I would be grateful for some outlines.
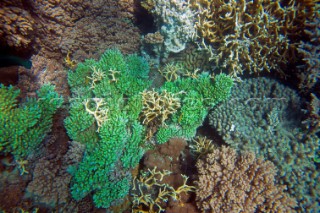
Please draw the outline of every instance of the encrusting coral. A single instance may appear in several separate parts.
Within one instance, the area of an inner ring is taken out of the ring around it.
[[[198,170],[199,178],[197,182],[196,197],[197,204],[202,212],[232,213],[247,212],[293,212],[296,205],[295,199],[289,197],[285,192],[286,187],[275,183],[276,167],[269,161],[265,161],[261,159],[257,159],[253,153],[249,152],[237,156],[236,150],[223,146],[223,147],[214,149],[213,152],[206,155],[202,158],[198,160],[196,165]]]

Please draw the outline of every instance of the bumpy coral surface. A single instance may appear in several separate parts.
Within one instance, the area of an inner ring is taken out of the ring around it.
[[[209,121],[212,126],[223,138],[231,147],[241,151],[253,151],[258,157],[263,157],[273,162],[277,167],[279,171],[278,181],[288,186],[288,192],[297,199],[300,211],[312,211],[317,212],[319,209],[319,172],[313,159],[319,147],[319,139],[316,135],[312,135],[303,131],[304,127],[301,123],[302,121],[302,113],[300,109],[300,99],[295,91],[281,84],[274,80],[266,78],[257,78],[255,79],[248,79],[235,86],[231,99],[214,108],[212,112],[209,116]]]
[[[30,2],[33,10],[38,16],[37,22],[38,40],[41,50],[46,55],[57,58],[61,57],[61,53],[65,55],[70,51],[73,57],[78,60],[94,56],[99,56],[106,48],[116,47],[127,53],[135,51],[139,48],[139,41],[140,37],[138,28],[133,25],[134,17],[133,15],[134,5],[133,1],[104,1],[96,0],[92,1],[76,0],[71,1],[65,0],[55,0],[47,1],[42,0]]]
[[[276,167],[269,161],[265,161],[261,159],[257,159],[254,154],[250,152],[238,156],[235,149],[227,147],[213,150],[213,152],[208,154],[202,159],[198,160],[197,165],[199,176],[197,183],[198,190],[196,190],[197,198],[197,203],[202,212],[215,212],[219,213],[224,212],[233,213],[248,212],[294,212],[294,208],[296,204],[295,200],[289,197],[284,191],[287,187],[275,184]]]
[[[22,48],[20,47],[26,48],[31,43],[34,38],[33,36],[34,26],[34,20],[29,12],[21,8],[14,6],[10,5],[4,6],[5,2],[1,2],[0,5],[1,6],[0,11],[0,40],[2,44],[7,45],[13,48]]]

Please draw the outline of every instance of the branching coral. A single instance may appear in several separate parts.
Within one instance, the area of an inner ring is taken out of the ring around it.
[[[37,91],[37,98],[28,98],[24,103],[19,103],[17,99],[20,91],[13,87],[6,87],[0,84],[0,139],[0,151],[13,154],[16,160],[19,160],[26,157],[33,152],[34,152],[50,130],[52,125],[52,118],[56,111],[62,104],[63,100],[54,90],[54,86],[50,85],[44,85],[41,89]]]
[[[159,71],[164,78],[169,82],[177,80],[182,74],[183,72],[184,67],[179,63],[168,63],[160,70]]]
[[[295,22],[297,19],[296,14],[297,6],[294,1],[285,2],[264,0],[260,1],[251,1],[243,0],[239,1],[233,0],[224,1],[216,0],[211,1],[205,0],[190,0],[190,6],[197,15],[196,27],[201,47],[207,49],[211,54],[211,60],[215,60],[217,66],[227,68],[228,72],[233,76],[241,75],[244,71],[250,73],[256,73],[278,69],[285,65],[291,56],[293,58],[292,52],[295,48],[294,43],[290,44],[290,37],[293,32],[298,30]]]
[[[166,210],[162,208],[162,202],[166,202],[170,199],[179,200],[181,193],[187,193],[191,192],[196,189],[192,186],[187,185],[188,177],[184,175],[182,175],[183,180],[183,184],[176,189],[172,186],[168,184],[162,182],[164,177],[171,174],[171,172],[166,170],[162,171],[157,171],[157,167],[152,170],[148,169],[148,171],[141,174],[139,178],[133,180],[133,186],[132,190],[133,200],[133,212],[139,212],[143,211],[150,212],[161,212]]]
[[[298,51],[303,55],[303,59],[306,64],[302,71],[299,75],[300,80],[299,85],[300,89],[307,91],[313,89],[315,89],[317,84],[319,84],[320,78],[320,57],[319,59],[320,51],[320,7],[317,3],[317,11],[313,20],[306,23],[306,29],[304,30],[310,39],[310,41],[306,42],[302,42],[300,43]]]
[[[192,151],[198,158],[207,154],[213,152],[214,148],[213,141],[205,137],[199,136],[193,139],[190,145],[190,147]]]
[[[95,98],[91,99],[93,100],[95,104],[95,108],[94,111],[90,109],[89,103],[90,105],[90,99],[85,100],[83,103],[85,107],[86,112],[87,112],[92,115],[93,115],[96,121],[98,128],[97,127],[97,132],[99,132],[100,128],[104,122],[106,122],[108,119],[108,109],[103,109],[103,108],[106,104],[102,98]]]
[[[246,153],[238,156],[235,149],[223,146],[222,148],[213,150],[213,152],[208,154],[202,159],[198,159],[197,166],[199,177],[197,183],[196,198],[198,207],[204,212],[226,212],[230,213],[245,212],[293,212],[296,205],[296,201],[288,196],[285,192],[286,186],[275,184],[276,167],[269,161],[265,161],[261,159],[257,159],[253,153]]]
[[[92,192],[94,204],[98,207],[102,207],[107,208],[121,203],[129,192],[131,182],[132,178],[129,170],[135,167],[143,155],[145,150],[143,146],[145,135],[145,127],[138,122],[139,114],[143,109],[141,92],[147,88],[150,83],[147,79],[149,67],[146,61],[142,58],[136,55],[123,56],[119,50],[113,49],[105,52],[99,61],[91,60],[87,60],[83,63],[79,63],[75,70],[69,72],[68,81],[74,98],[71,99],[70,116],[66,118],[65,123],[69,136],[74,140],[78,141],[86,145],[85,155],[82,162],[73,170],[73,180],[71,186],[71,193],[74,199],[81,200]]]
[[[175,113],[181,107],[180,100],[177,96],[178,95],[165,91],[161,91],[163,92],[159,93],[153,90],[154,91],[145,91],[142,93],[143,101],[143,108],[141,116],[143,120],[142,123],[148,125],[152,124],[159,125],[164,125],[165,119],[166,121],[169,117],[169,116]]]

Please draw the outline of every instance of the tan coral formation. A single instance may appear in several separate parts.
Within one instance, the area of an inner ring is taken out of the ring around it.
[[[211,53],[211,60],[214,60],[218,66],[227,68],[232,76],[242,75],[245,71],[250,74],[274,70],[281,72],[286,63],[291,60],[295,60],[295,56],[297,45],[294,38],[299,38],[305,23],[304,21],[315,13],[315,1],[301,1],[297,0],[287,1],[279,1],[261,0],[257,1],[239,0],[241,1],[231,0],[226,1],[216,0],[211,1],[205,0],[190,0],[190,6],[197,14],[197,19],[195,27],[198,31],[199,45]]]
[[[61,205],[66,204],[70,205],[71,197],[69,190],[69,186],[72,176],[67,170],[69,166],[74,166],[78,164],[82,159],[83,154],[85,146],[77,142],[70,142],[69,150],[63,155],[59,154],[53,158],[53,154],[41,158],[36,162],[35,167],[33,173],[33,179],[28,185],[26,189],[28,193],[27,195],[33,197],[35,203],[40,203],[48,205],[53,207],[57,205],[61,207]]]
[[[250,152],[238,155],[234,149],[224,146],[219,149],[215,149],[212,153],[210,153],[203,158],[199,159],[196,165],[198,170],[199,178],[197,185],[196,198],[198,207],[204,212],[226,212],[230,213],[247,212],[293,212],[296,205],[296,201],[288,196],[284,191],[287,187],[275,184],[276,168],[272,162],[256,158],[254,154]]]
[[[157,32],[153,33],[148,33],[144,38],[144,42],[148,44],[162,44],[164,42],[164,38],[158,30]]]
[[[176,97],[176,94],[170,93],[166,91],[162,91],[161,93],[159,93],[153,90],[151,91],[145,91],[142,93],[143,103],[143,107],[141,115],[142,120],[143,124],[148,125],[152,124],[157,125],[164,125],[165,120],[169,118],[169,116],[173,114],[181,107],[180,100],[180,99]]]

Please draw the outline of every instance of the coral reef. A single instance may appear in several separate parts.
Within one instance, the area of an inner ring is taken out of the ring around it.
[[[180,52],[186,48],[187,42],[191,41],[195,32],[195,30],[193,26],[194,22],[194,15],[191,11],[187,4],[187,1],[183,0],[156,0],[146,0],[141,2],[142,6],[146,8],[154,17],[159,31],[164,38],[164,48],[162,54],[163,54],[163,58],[167,58],[170,52],[176,53]]]
[[[319,148],[319,139],[317,135],[309,134],[304,129],[302,122],[302,116],[300,99],[295,91],[281,84],[274,80],[266,78],[257,78],[253,79],[247,79],[235,86],[230,101],[226,101],[213,109],[209,116],[209,122],[214,129],[222,136],[226,143],[236,150],[243,151],[252,151],[259,157],[263,157],[273,162],[276,166],[279,172],[278,182],[287,185],[289,194],[297,199],[300,212],[311,211],[317,212],[319,209],[319,173],[315,164],[314,159]]]
[[[286,186],[275,184],[276,168],[270,161],[265,161],[261,159],[257,159],[251,151],[238,156],[235,150],[229,147],[224,147],[217,149],[198,160],[196,165],[198,170],[199,176],[197,183],[196,198],[198,207],[204,212],[289,212],[293,212],[296,205],[296,201],[288,196],[285,192]]]
[[[16,0],[10,1],[1,1],[1,4],[0,16],[4,17],[0,22],[0,26],[1,44],[17,47],[19,45],[27,46],[34,51],[26,52],[29,56],[33,54],[33,66],[30,70],[22,69],[21,73],[23,82],[20,86],[22,92],[35,92],[44,83],[51,83],[56,85],[59,94],[68,95],[68,91],[63,59],[68,58],[73,61],[73,65],[88,58],[97,58],[108,48],[113,48],[117,47],[126,53],[132,53],[140,49],[140,32],[137,26],[134,25],[135,19],[134,12],[135,4],[133,0],[125,1],[118,1],[114,0],[108,1],[95,0],[91,1],[79,0],[54,0],[46,1],[42,0],[36,1],[26,1]]]

